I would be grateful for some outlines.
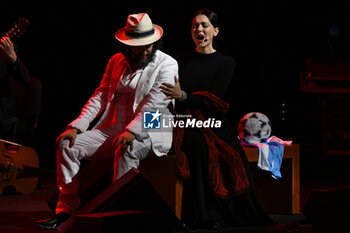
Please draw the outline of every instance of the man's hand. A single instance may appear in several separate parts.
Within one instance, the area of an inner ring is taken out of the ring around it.
[[[166,100],[171,99],[182,100],[183,96],[182,95],[182,91],[180,85],[180,84],[177,77],[175,75],[174,77],[175,85],[173,85],[169,83],[161,83],[163,84],[159,87],[163,90],[162,91],[167,97],[163,99]]]
[[[68,129],[61,134],[60,135],[56,140],[56,149],[61,150],[62,150],[63,141],[65,140],[69,140],[69,147],[72,147],[74,144],[78,133],[78,129],[73,128],[69,128],[71,129]]]
[[[9,37],[5,36],[1,38],[0,43],[0,47],[5,53],[12,62],[15,62],[17,60],[17,56],[15,50],[14,51],[14,46],[12,42]]]
[[[134,150],[133,149],[133,142],[135,138],[135,135],[132,133],[128,131],[125,131],[122,133],[114,139],[113,143],[115,146],[116,149],[118,146],[122,146],[125,151],[130,145],[130,151]]]

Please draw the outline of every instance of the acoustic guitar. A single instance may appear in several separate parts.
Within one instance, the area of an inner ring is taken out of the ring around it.
[[[38,156],[36,152],[33,148],[29,147],[23,146],[19,144],[4,140],[0,139],[0,195],[9,192],[20,192],[18,193],[28,194],[34,191],[37,187],[38,179],[36,172],[39,167],[39,160]]]

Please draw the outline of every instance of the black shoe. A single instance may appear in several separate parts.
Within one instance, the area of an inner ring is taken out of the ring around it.
[[[58,225],[59,225],[68,219],[70,216],[69,214],[62,212],[59,213],[54,215],[52,218],[45,220],[38,221],[37,224],[38,226],[47,230],[55,230]]]
[[[216,221],[207,221],[209,222],[204,222],[201,224],[204,229],[213,230],[220,230],[222,228],[222,224],[220,222]]]
[[[182,229],[187,231],[188,232],[196,232],[196,230],[218,230],[222,229],[223,225],[220,222],[216,221],[199,221],[201,222],[197,222],[190,224],[192,223],[188,224],[189,225],[183,223],[182,225]]]
[[[223,226],[222,225],[220,222],[212,222],[214,223],[210,224],[210,229],[217,230],[221,230]]]

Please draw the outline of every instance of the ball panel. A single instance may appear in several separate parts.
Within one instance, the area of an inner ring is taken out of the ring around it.
[[[238,125],[238,132],[240,139],[245,141],[247,143],[257,143],[266,141],[270,136],[272,131],[271,124],[267,116],[262,113],[258,112],[250,112],[243,116],[240,121]]]

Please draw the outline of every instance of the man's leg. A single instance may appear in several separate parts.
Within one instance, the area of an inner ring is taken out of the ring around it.
[[[79,181],[77,175],[80,169],[80,160],[85,159],[92,160],[97,159],[101,159],[113,156],[114,152],[113,140],[117,132],[107,129],[103,130],[96,130],[88,131],[78,135],[74,144],[70,149],[69,145],[69,141],[64,141],[63,148],[61,151],[57,151],[57,183],[60,192],[59,201],[56,207],[56,214],[62,212],[70,214],[74,214],[74,211],[79,207],[80,203],[79,197],[77,196],[78,184]]]
[[[78,185],[78,180],[77,176],[80,169],[80,160],[85,159],[93,160],[96,159],[104,159],[109,157],[113,158],[114,150],[113,140],[120,132],[116,129],[106,129],[102,130],[94,130],[85,132],[81,134],[78,134],[74,144],[70,149],[68,140],[64,142],[63,149],[57,152],[57,183],[60,192],[59,199],[56,208],[56,213],[52,218],[45,220],[38,221],[38,225],[43,228],[52,230],[65,221],[76,211],[80,204],[80,200],[77,195]]]
[[[138,168],[140,161],[147,157],[149,154],[151,150],[151,138],[146,138],[148,139],[144,139],[141,143],[141,141],[134,140],[133,143],[133,149],[131,152],[129,146],[127,150],[123,150],[121,145],[118,147],[115,153],[114,162],[114,176],[113,183],[132,168]]]

